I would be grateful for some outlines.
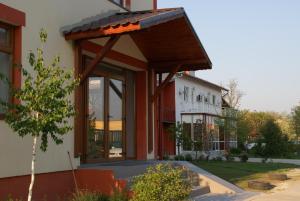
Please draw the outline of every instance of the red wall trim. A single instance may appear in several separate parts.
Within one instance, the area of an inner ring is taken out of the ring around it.
[[[73,177],[71,171],[65,171],[61,172],[57,172],[41,174],[37,174],[33,192],[33,200],[43,200],[46,196],[47,200],[57,200],[58,197],[62,198],[69,195],[74,192],[74,182]],[[0,178],[0,200],[5,200],[9,195],[16,199],[20,199],[25,200],[27,196],[28,192],[28,188],[30,183],[30,174],[25,176],[21,176],[5,178]]]
[[[157,9],[157,0],[153,0],[153,9]]]
[[[71,171],[59,171],[61,172],[44,173],[40,174],[36,174],[36,178],[34,187],[33,192],[33,200],[46,200],[50,201],[61,200],[67,200],[65,199],[75,192],[75,185],[74,178]],[[112,170],[86,169],[79,169],[75,171],[75,175],[78,186],[79,189],[84,190],[94,191],[109,195],[113,193],[115,189],[124,190],[126,185],[126,180],[116,180]],[[20,199],[25,200],[28,193],[28,189],[30,181],[30,175],[26,175],[24,176],[20,176],[5,178],[0,178],[0,200],[6,200],[7,196],[11,196],[16,199]]]
[[[148,66],[149,65],[145,62],[127,55],[123,54],[113,50],[111,50],[107,55],[106,57],[120,62],[123,63],[133,66],[142,70],[147,70]],[[104,47],[102,46],[89,41],[82,41],[80,44],[81,48],[85,50],[89,51],[93,53],[97,53]]]
[[[147,158],[147,123],[146,125],[147,117],[147,100],[146,102],[147,94],[147,81],[146,83],[147,77],[146,72],[141,71],[143,72],[137,72],[136,75],[136,81],[135,85],[136,91],[136,134],[137,138],[136,143],[137,147],[136,150],[137,150],[136,154],[137,160],[146,160]]]
[[[13,63],[15,66],[13,69],[13,76],[12,81],[15,88],[21,88],[21,79],[22,77],[21,73],[22,61],[22,28],[23,27],[19,26],[15,28],[14,33],[14,46],[13,59]],[[14,98],[13,101],[13,103],[18,104],[20,103],[20,101]]]
[[[25,18],[25,13],[21,11],[15,9],[7,6],[1,3],[0,4],[0,21],[16,26],[25,26],[26,21]]]
[[[131,8],[131,0],[125,0],[125,7],[130,10]]]

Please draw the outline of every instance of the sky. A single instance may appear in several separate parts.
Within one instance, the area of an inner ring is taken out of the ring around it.
[[[235,79],[238,81],[240,90],[245,94],[241,102],[241,109],[247,109],[261,111],[290,112],[291,108],[300,103],[300,0],[187,0],[158,0],[158,8],[177,7],[184,7],[195,29],[213,64],[213,70],[199,71],[195,74],[204,79],[220,84],[226,85],[230,79]]]

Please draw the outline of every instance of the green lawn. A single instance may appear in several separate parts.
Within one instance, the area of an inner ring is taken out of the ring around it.
[[[291,169],[300,167],[295,165],[290,164],[272,163],[245,163],[237,162],[215,161],[201,161],[197,162],[194,162],[194,164],[210,172],[215,175],[224,179],[242,188],[247,189],[247,182],[251,180],[261,180],[268,181],[268,173],[273,172],[285,172]]]

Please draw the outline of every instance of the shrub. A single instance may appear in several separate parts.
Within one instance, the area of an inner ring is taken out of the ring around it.
[[[206,160],[206,156],[202,154],[202,155],[199,156],[198,160],[202,161]]]
[[[97,192],[79,191],[81,192],[74,193],[72,199],[71,197],[70,201],[110,201],[109,197],[105,195],[101,194]]]
[[[191,154],[186,154],[185,156],[185,160],[188,161],[192,161],[193,159]]]
[[[170,159],[169,155],[164,155],[163,158],[163,160],[170,160]]]
[[[177,161],[181,161],[185,160],[185,157],[182,155],[177,155],[173,158]]]
[[[20,199],[15,199],[10,196],[10,195],[3,201],[23,201]]]
[[[248,154],[244,152],[240,154],[239,157],[241,162],[247,162],[248,160]]]
[[[230,153],[234,155],[238,155],[241,154],[241,150],[238,148],[231,148],[230,151]]]
[[[219,156],[215,157],[211,160],[214,161],[223,161],[223,158]]]
[[[225,157],[226,161],[230,162],[233,161],[234,161],[234,157],[230,154],[226,154]]]
[[[126,190],[120,191],[115,189],[114,192],[114,193],[109,199],[109,201],[126,201],[130,200],[128,198],[128,194]]]
[[[183,179],[183,173],[182,169],[178,168],[173,168],[168,164],[160,164],[156,166],[148,168],[147,172],[144,174],[135,178],[133,182],[132,191],[133,189],[133,196],[131,201],[178,201],[185,200],[189,195],[191,191],[191,187],[189,183]]]
[[[265,145],[261,151],[260,155],[267,157],[286,156],[288,153],[288,137],[282,133],[280,127],[276,124],[275,120],[268,120],[262,127],[260,131],[262,135],[263,138],[261,140]]]

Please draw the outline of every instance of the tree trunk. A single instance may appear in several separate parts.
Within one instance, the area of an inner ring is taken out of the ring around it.
[[[28,201],[31,201],[32,199],[32,194],[33,188],[35,177],[35,168],[36,152],[37,136],[34,136],[33,141],[32,156],[31,171],[31,182],[29,188],[28,197]]]

